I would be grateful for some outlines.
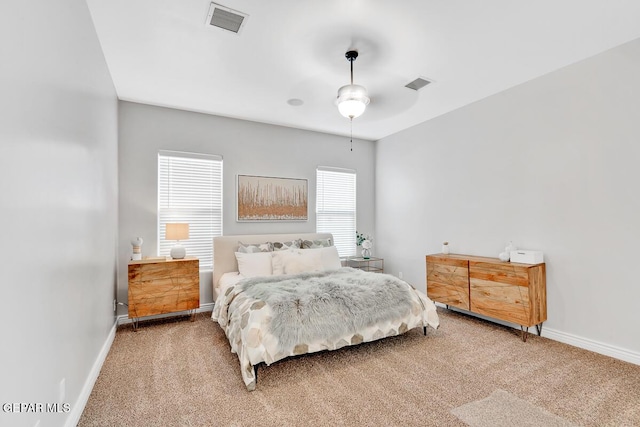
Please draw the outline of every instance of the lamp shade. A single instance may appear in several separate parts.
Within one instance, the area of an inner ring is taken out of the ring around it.
[[[369,97],[367,95],[367,90],[363,86],[352,84],[341,87],[338,92],[337,101],[339,112],[345,117],[353,119],[362,115],[370,101]]]
[[[187,240],[189,237],[189,223],[167,223],[166,226],[165,240]]]

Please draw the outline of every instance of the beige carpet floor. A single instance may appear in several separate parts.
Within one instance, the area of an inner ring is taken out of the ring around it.
[[[540,426],[553,427],[575,427],[575,425],[562,418],[550,413],[542,408],[517,397],[503,390],[496,390],[486,398],[465,404],[453,410],[451,412],[471,427],[536,427]]]
[[[298,426],[466,426],[453,412],[473,402],[481,402],[501,390],[528,406],[537,408],[568,423],[585,426],[640,426],[640,367],[533,335],[524,343],[518,331],[440,308],[441,327],[424,337],[421,330],[414,330],[404,335],[331,352],[324,352],[286,360],[259,369],[257,391],[247,392],[239,373],[239,364],[219,326],[204,313],[198,315],[195,322],[183,320],[143,323],[136,333],[127,325],[120,328],[81,418],[79,426]],[[537,417],[522,410],[522,420]]]

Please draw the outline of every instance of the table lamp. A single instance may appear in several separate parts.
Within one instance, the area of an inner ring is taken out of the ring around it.
[[[174,240],[176,241],[175,245],[171,248],[170,255],[172,259],[181,259],[185,258],[186,252],[185,248],[180,244],[180,240],[187,240],[189,237],[189,224],[185,223],[167,223],[166,226],[165,240]]]

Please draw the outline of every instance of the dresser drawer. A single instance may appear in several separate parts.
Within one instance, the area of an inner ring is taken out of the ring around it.
[[[546,295],[541,295],[540,281],[536,280],[536,276],[540,276],[540,270],[545,267],[541,265],[533,266],[509,263],[495,263],[469,262],[470,300],[471,311],[488,316],[528,327],[543,322],[546,318]]]
[[[426,256],[427,276],[427,295],[433,300],[451,306],[467,310],[469,310],[469,286],[468,261],[442,256]]]
[[[481,262],[475,261],[469,261],[469,273],[470,279],[475,279],[479,281],[495,282],[519,286],[528,286],[529,281],[529,277],[528,273],[529,267],[525,265],[509,263],[510,262],[498,263]]]

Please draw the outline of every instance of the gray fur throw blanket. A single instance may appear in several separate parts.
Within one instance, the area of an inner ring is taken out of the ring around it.
[[[407,283],[389,274],[371,273],[347,267],[338,270],[282,276],[275,276],[245,279],[238,283],[237,288],[251,298],[263,301],[271,307],[273,315],[269,331],[279,339],[279,348],[288,348],[300,343],[307,343],[326,338],[335,339],[355,333],[367,327],[406,316],[411,310],[413,288]]]

